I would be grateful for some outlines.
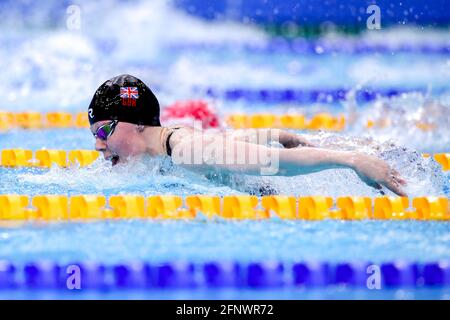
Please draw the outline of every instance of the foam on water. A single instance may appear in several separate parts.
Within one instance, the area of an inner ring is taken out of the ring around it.
[[[404,93],[398,97],[386,98],[381,98],[365,107],[356,107],[356,103],[351,104],[350,100],[345,103],[345,108],[347,116],[348,132],[353,135],[360,135],[369,134],[381,140],[395,139],[397,144],[423,152],[433,153],[448,152],[448,147],[450,144],[450,137],[448,133],[448,128],[450,128],[450,105],[447,94],[437,98],[433,98],[430,94],[416,93]],[[375,123],[374,127],[369,130],[367,128],[367,124],[369,120]]]
[[[346,150],[355,150],[380,157],[389,163],[395,169],[407,180],[408,184],[404,189],[408,196],[444,195],[443,190],[447,182],[448,178],[438,163],[431,158],[426,158],[416,151],[402,146],[396,140],[392,139],[376,140],[370,135],[363,135],[356,137],[347,135],[343,135],[321,132],[322,140],[317,141],[318,145],[329,149]]]
[[[64,5],[56,1],[48,1],[45,5],[39,4],[39,10],[33,10],[33,2],[25,15],[13,10],[0,22],[8,32],[0,34],[0,66],[3,71],[0,76],[3,85],[0,89],[0,95],[7,98],[2,109],[47,111],[52,109],[83,110],[98,85],[113,75],[126,72],[135,74],[155,87],[160,87],[164,102],[189,95],[191,87],[195,85],[225,87],[241,86],[252,87],[317,87],[357,85],[364,81],[367,85],[396,86],[411,85],[446,85],[449,72],[449,59],[443,55],[382,55],[370,56],[327,55],[305,56],[292,53],[274,55],[249,54],[238,49],[247,44],[267,44],[268,36],[251,25],[242,25],[225,20],[213,22],[207,22],[178,11],[165,1],[134,1],[131,7],[127,1],[78,1],[81,12],[81,30],[68,30],[66,26],[67,14]],[[327,41],[353,40],[375,44],[385,41],[394,47],[406,43],[410,45],[444,45],[448,43],[445,31],[426,31],[414,29],[396,29],[364,33],[356,38],[329,33],[322,38]],[[176,52],[170,49],[170,45],[184,43],[220,44],[230,48],[220,52],[210,52],[205,49],[202,53],[185,51]],[[134,32],[123,31],[123,25],[127,25]],[[49,16],[56,21],[49,25]],[[15,21],[24,21],[24,27]]]
[[[88,40],[77,34],[57,31],[49,34],[39,34],[24,42],[17,45],[13,50],[0,50],[0,65],[5,72],[1,76],[5,86],[0,90],[5,100],[1,107],[10,111],[24,110],[43,111],[58,110],[73,110],[74,107],[86,102],[86,98],[92,95],[91,89],[97,85],[97,81],[93,74],[99,73],[94,69],[99,56]],[[17,88],[12,91],[12,87]]]
[[[118,194],[129,194],[134,193],[146,195],[159,194],[177,194],[182,195],[196,193],[202,194],[208,192],[212,186],[207,180],[182,168],[172,166],[167,158],[156,158],[144,157],[140,159],[132,159],[128,162],[112,167],[110,163],[101,158],[88,167],[80,168],[76,165],[68,168],[60,168],[55,166],[48,170],[39,170],[35,169],[27,170],[17,175],[19,190],[23,188],[19,185],[28,186],[33,194],[42,193],[95,194],[103,194],[107,195]],[[214,191],[220,194],[233,193],[232,189],[224,187],[217,187]]]
[[[67,13],[60,3],[52,2],[36,11],[42,12],[56,12],[59,16],[57,25],[50,28],[45,25],[47,17],[43,14],[32,18],[13,11],[12,15],[16,14],[18,19],[28,20],[34,28],[22,28],[8,19],[3,20],[4,29],[10,31],[0,34],[0,42],[4,44],[0,48],[0,66],[4,71],[0,76],[0,80],[5,84],[0,90],[0,94],[6,98],[6,103],[1,107],[7,110],[24,110],[47,111],[53,109],[78,109],[86,104],[99,84],[114,74],[132,72],[155,85],[159,82],[155,65],[163,61],[166,54],[164,48],[170,43],[176,43],[181,40],[193,41],[201,39],[206,42],[262,42],[266,37],[263,33],[250,26],[246,27],[226,21],[214,23],[208,23],[189,16],[174,9],[163,0],[151,1],[137,1],[131,7],[128,2],[120,1],[80,2],[81,30],[67,30],[66,25]],[[140,32],[129,32],[123,29],[124,25]]]
[[[259,177],[243,175],[221,175],[207,179],[203,176],[172,164],[167,158],[157,158],[143,157],[112,167],[110,163],[100,158],[91,166],[84,168],[73,167],[69,168],[54,167],[49,170],[28,169],[16,175],[10,174],[12,179],[17,179],[17,183],[7,188],[4,193],[14,192],[15,187],[18,193],[22,193],[26,190],[32,193],[104,193],[108,195],[117,193],[162,194],[216,194],[220,195],[246,193],[260,194],[260,190],[268,187],[282,194],[301,195],[327,195],[335,197],[348,195],[381,196],[380,191],[370,187],[361,181],[352,169],[332,169],[311,174],[292,177],[268,176]],[[443,195],[448,178],[442,171],[440,166],[430,158],[423,158],[418,152],[401,147],[391,140],[380,142],[370,137],[357,137],[321,132],[306,136],[321,147],[338,150],[357,150],[381,157],[397,170],[409,182],[405,190],[409,196]],[[394,195],[384,188],[383,193]]]

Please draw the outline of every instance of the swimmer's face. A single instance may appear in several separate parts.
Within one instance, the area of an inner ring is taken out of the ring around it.
[[[138,126],[134,124],[123,122],[118,122],[113,133],[105,140],[103,140],[98,137],[95,138],[95,149],[98,151],[103,153],[105,159],[111,161],[113,165],[114,165],[120,162],[124,162],[130,157],[136,156],[145,153],[146,149],[144,140],[141,133],[138,129]],[[111,122],[109,119],[104,121],[99,121],[93,124],[90,129],[93,134],[96,134],[98,128],[103,125]]]

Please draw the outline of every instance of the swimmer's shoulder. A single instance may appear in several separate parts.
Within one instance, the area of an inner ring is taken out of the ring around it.
[[[174,138],[183,136],[190,135],[194,134],[195,130],[193,127],[185,126],[174,126],[172,127],[168,127],[169,131]]]
[[[211,139],[218,135],[223,135],[223,132],[208,132],[197,129],[193,127],[187,126],[174,126],[170,127],[167,127],[168,131],[168,136],[170,140],[170,145],[172,148],[179,143],[183,142],[192,143],[192,141],[200,139],[204,139],[212,141]]]
[[[192,127],[186,126],[170,126],[172,127],[167,127],[168,134],[167,135],[167,139],[170,139],[170,145],[173,146],[177,144],[183,140],[181,139],[188,138],[194,135],[195,131],[196,130]]]

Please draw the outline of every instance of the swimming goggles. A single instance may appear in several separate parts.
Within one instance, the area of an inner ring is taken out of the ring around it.
[[[106,141],[108,137],[110,137],[113,133],[118,123],[118,121],[116,120],[114,120],[110,122],[100,126],[96,131],[96,132],[94,135],[95,138],[99,138],[101,140]]]

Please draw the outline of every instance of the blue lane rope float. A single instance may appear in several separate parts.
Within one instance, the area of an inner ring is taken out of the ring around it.
[[[61,264],[45,261],[39,261],[22,264],[16,264],[0,260],[0,289],[44,289],[67,290],[72,282],[71,276],[77,277],[81,289],[94,290],[137,289],[171,289],[232,288],[236,289],[249,288],[267,289],[276,288],[308,288],[338,286],[361,288],[368,288],[378,276],[380,288],[441,288],[450,286],[450,262],[438,262],[412,263],[397,261],[379,264],[348,262],[339,263],[311,262],[286,263],[270,261],[245,263],[217,261],[203,263],[171,262],[157,264],[137,261],[110,265],[92,262],[76,262],[72,264]]]
[[[247,24],[264,26],[269,30],[274,28],[285,29],[289,27],[301,28],[307,30],[329,30],[329,27],[347,32],[355,32],[367,28],[366,19],[373,13],[366,7],[370,4],[376,4],[383,11],[382,24],[383,29],[401,25],[445,27],[449,26],[450,14],[447,9],[449,4],[444,0],[427,1],[419,0],[411,0],[397,3],[389,0],[365,1],[355,0],[339,1],[339,8],[330,11],[330,6],[324,5],[317,5],[319,2],[308,0],[285,0],[281,2],[276,0],[254,1],[241,1],[232,5],[226,0],[207,1],[203,0],[173,0],[172,2],[178,9],[207,21],[225,19]]]
[[[348,89],[344,88],[328,89],[323,88],[319,89],[297,89],[293,88],[273,89],[228,88],[223,90],[214,88],[194,88],[194,91],[205,95],[211,98],[221,98],[230,101],[237,101],[241,100],[251,102],[260,102],[268,104],[275,103],[329,103],[343,101],[347,99],[347,95],[354,92],[355,99],[360,102],[370,102],[382,97],[389,98],[399,96],[408,93],[416,92],[427,93],[427,88],[412,88],[408,89],[400,88],[374,89],[370,88],[366,88],[359,90]]]
[[[236,48],[249,53],[277,54],[281,53],[304,54],[318,54],[322,55],[329,54],[370,54],[377,53],[381,54],[404,53],[423,54],[427,55],[434,54],[445,55],[450,53],[450,43],[444,44],[409,44],[405,43],[391,46],[379,43],[373,44],[359,41],[355,42],[342,39],[336,42],[316,40],[275,38],[261,44],[253,44],[249,43],[241,44],[234,44],[232,47],[226,44],[194,43],[177,44],[170,46],[171,50],[224,50],[231,49],[236,50]]]

